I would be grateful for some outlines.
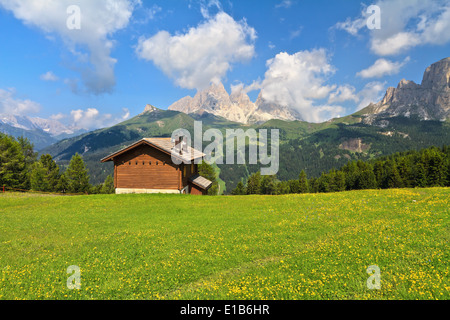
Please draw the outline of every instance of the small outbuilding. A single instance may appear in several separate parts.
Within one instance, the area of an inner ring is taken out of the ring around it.
[[[116,194],[133,193],[182,193],[200,195],[206,195],[209,189],[213,185],[211,181],[199,175],[198,166],[194,161],[204,157],[205,154],[195,149],[188,146],[184,143],[183,136],[174,140],[170,138],[144,138],[102,159],[102,163],[114,161],[114,183]],[[181,164],[177,164],[172,161],[172,157],[177,160]]]

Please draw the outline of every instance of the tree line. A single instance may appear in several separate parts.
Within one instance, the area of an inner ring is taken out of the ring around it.
[[[79,194],[80,193],[97,194],[95,193],[107,194],[114,193],[114,184],[112,176],[108,176],[103,183],[95,186],[91,185],[89,181],[89,174],[84,162],[82,156],[77,153],[72,157],[68,166],[64,171],[60,168],[49,154],[41,155],[38,160],[38,153],[34,151],[34,145],[26,138],[20,137],[16,138],[0,133],[0,187],[5,186],[9,188],[46,192]]]
[[[349,162],[340,169],[332,169],[317,178],[308,178],[303,169],[299,175],[298,179],[283,181],[278,180],[276,176],[261,176],[259,172],[252,174],[245,183],[241,180],[232,192],[233,195],[257,194],[321,193],[368,189],[408,188],[423,187],[439,187],[450,186],[450,146],[443,146],[442,148],[432,147],[416,151],[408,151],[366,161],[359,160]]]

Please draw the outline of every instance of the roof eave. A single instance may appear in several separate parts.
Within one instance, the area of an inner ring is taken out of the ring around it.
[[[100,160],[101,163],[105,163],[114,160],[114,158],[139,145],[142,143],[144,143],[153,147],[167,154],[169,154],[182,161],[188,160],[182,157],[174,155],[166,150],[161,148],[153,143],[152,143],[144,138],[124,148],[111,154],[108,156]],[[202,153],[200,153],[202,154],[189,160],[191,162],[204,157],[206,155]]]

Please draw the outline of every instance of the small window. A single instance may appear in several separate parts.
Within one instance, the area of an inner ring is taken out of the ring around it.
[[[158,163],[160,162],[156,161],[156,165],[160,164]]]
[[[151,165],[151,161],[149,161],[149,165]]]
[[[131,161],[129,161],[129,165],[131,165]]]
[[[137,160],[135,164],[138,165],[138,161]]]
[[[143,161],[142,164],[145,165],[145,161]]]

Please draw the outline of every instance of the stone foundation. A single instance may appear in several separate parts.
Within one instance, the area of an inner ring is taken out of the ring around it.
[[[116,188],[115,191],[116,194],[180,194],[180,190],[164,189],[134,189],[120,188]]]

